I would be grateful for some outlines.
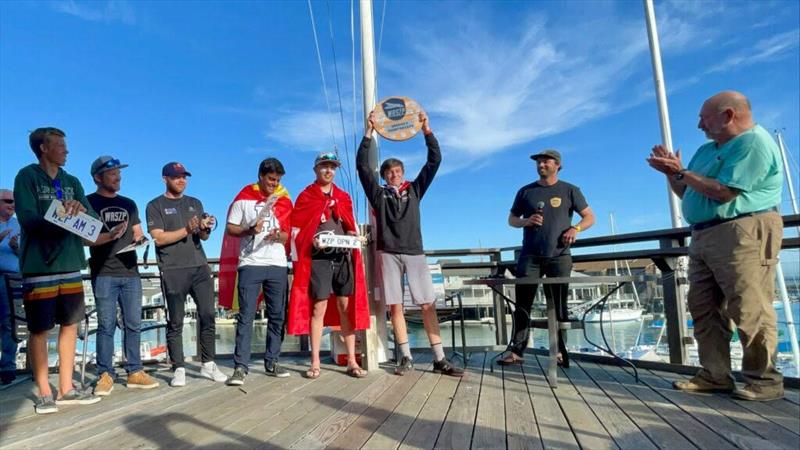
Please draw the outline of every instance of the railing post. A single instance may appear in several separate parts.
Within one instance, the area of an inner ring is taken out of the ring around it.
[[[493,308],[496,331],[496,345],[504,345],[508,343],[508,337],[505,320],[506,314],[505,303],[501,296],[493,291]],[[502,276],[501,268],[499,265],[501,261],[501,251],[491,253],[490,257],[490,261],[497,264],[497,271],[494,275]],[[499,289],[503,289],[502,285]]]
[[[683,281],[683,271],[679,267],[679,258],[671,257],[653,258],[656,265],[662,272],[661,280],[663,292],[664,310],[666,319],[667,337],[671,364],[687,364],[688,354],[686,347],[687,341],[686,337],[687,331],[687,317],[684,299],[680,286]],[[661,239],[659,242],[662,249],[672,248],[680,245],[677,241],[670,239]]]

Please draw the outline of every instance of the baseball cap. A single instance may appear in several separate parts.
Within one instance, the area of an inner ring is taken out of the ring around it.
[[[120,169],[125,168],[129,166],[128,164],[122,164],[119,159],[114,158],[111,156],[105,155],[101,156],[94,161],[91,166],[90,173],[92,177],[97,174],[110,170],[115,169]]]
[[[531,159],[536,160],[539,158],[551,158],[555,160],[561,166],[561,157],[560,153],[556,150],[552,149],[546,149],[530,156]]]
[[[329,151],[325,151],[318,154],[316,158],[314,163],[314,167],[322,163],[327,162],[333,163],[337,167],[341,166],[341,162],[339,161],[338,157],[335,152]]]
[[[181,163],[175,162],[168,162],[162,169],[162,176],[174,177],[179,176],[192,176]]]

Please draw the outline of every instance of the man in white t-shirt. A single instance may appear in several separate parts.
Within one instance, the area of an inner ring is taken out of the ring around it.
[[[265,368],[267,376],[288,377],[290,373],[278,365],[286,313],[287,270],[286,243],[289,237],[292,204],[288,192],[279,182],[286,171],[280,161],[274,158],[267,158],[259,165],[258,182],[244,187],[234,200],[229,210],[226,227],[227,239],[238,238],[238,251],[237,288],[239,313],[237,320],[234,359],[235,369],[227,384],[237,386],[243,384],[249,369],[254,318],[262,291],[265,302],[268,322],[266,335]]]

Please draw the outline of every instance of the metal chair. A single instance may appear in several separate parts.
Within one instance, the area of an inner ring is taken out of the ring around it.
[[[469,356],[466,349],[465,325],[464,323],[465,315],[462,300],[462,296],[461,292],[455,292],[457,293],[446,296],[444,300],[445,307],[436,306],[437,317],[438,323],[451,322],[451,342],[453,350],[451,354],[451,358],[460,357],[464,363],[464,367],[468,365]],[[412,323],[423,324],[421,310],[406,311],[406,321]],[[461,341],[461,352],[456,351],[456,332],[455,328],[456,320],[458,320],[460,325]],[[395,345],[395,358],[397,361],[397,345]]]

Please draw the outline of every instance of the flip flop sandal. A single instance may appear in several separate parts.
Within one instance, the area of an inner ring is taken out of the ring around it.
[[[498,365],[503,366],[522,365],[524,363],[524,359],[517,356],[509,351],[509,355],[501,359],[498,359],[497,362]]]
[[[356,378],[363,378],[367,376],[367,371],[359,367],[349,367],[346,373],[350,376]]]
[[[316,379],[320,377],[320,368],[316,368],[312,367],[307,370],[304,374],[306,378],[311,379]]]

